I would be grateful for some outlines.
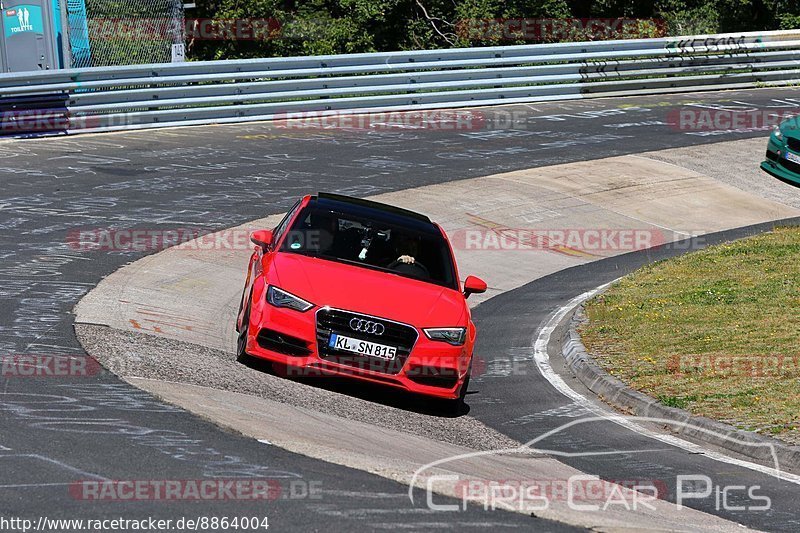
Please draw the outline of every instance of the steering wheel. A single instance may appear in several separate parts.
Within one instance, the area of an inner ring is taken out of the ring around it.
[[[406,263],[399,260],[395,260],[387,266],[387,268],[393,270],[419,276],[431,277],[428,269],[424,265],[417,261],[413,263]]]

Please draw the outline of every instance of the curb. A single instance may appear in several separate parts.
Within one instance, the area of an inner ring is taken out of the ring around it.
[[[675,425],[670,427],[672,431],[747,457],[763,465],[794,473],[800,472],[800,446],[792,446],[772,438],[737,429],[729,425],[707,418],[694,415],[682,409],[665,406],[653,398],[637,391],[599,367],[584,346],[577,331],[577,327],[586,321],[581,302],[573,311],[563,340],[562,353],[569,368],[584,385],[606,403],[624,412],[638,416],[664,419],[674,421]]]

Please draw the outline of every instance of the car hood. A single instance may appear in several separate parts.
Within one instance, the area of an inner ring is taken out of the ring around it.
[[[381,317],[422,327],[460,326],[465,318],[466,308],[463,296],[457,291],[433,284],[407,278],[394,274],[298,254],[277,252],[274,256],[266,273],[267,281],[320,307],[327,306]]]
[[[779,127],[783,135],[796,138],[800,138],[800,116],[796,116],[788,119],[780,123]]]

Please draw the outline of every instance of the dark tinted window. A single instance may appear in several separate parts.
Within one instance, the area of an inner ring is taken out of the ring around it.
[[[298,200],[287,213],[278,225],[273,232],[273,243],[277,242],[283,234],[301,202],[301,200]]]
[[[308,255],[391,272],[408,277],[458,289],[455,279],[452,259],[448,245],[442,235],[431,226],[431,231],[422,231],[410,225],[392,224],[369,219],[357,215],[327,210],[314,206],[308,206],[302,211],[283,242],[281,251]]]

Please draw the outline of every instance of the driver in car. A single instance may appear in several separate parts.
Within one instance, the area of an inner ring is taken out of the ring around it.
[[[419,255],[420,245],[419,240],[406,235],[400,235],[395,249],[399,256],[396,260],[392,261],[387,267],[398,272],[416,276],[422,276],[429,277],[429,272],[427,268],[415,258]]]

